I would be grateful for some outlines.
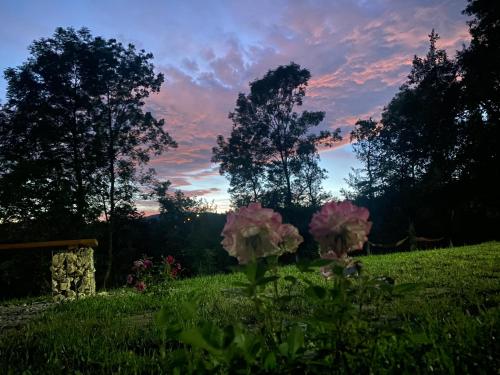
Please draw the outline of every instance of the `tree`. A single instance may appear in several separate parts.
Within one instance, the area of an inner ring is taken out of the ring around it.
[[[472,38],[469,46],[461,51],[458,56],[463,75],[462,83],[464,88],[464,104],[471,115],[476,111],[482,111],[482,119],[493,124],[498,124],[500,120],[500,6],[497,2],[485,0],[468,0],[468,4],[463,13],[474,18],[468,22],[470,34]]]
[[[159,92],[164,75],[155,73],[151,63],[152,55],[135,49],[133,45],[124,46],[115,40],[92,36],[87,29],[75,30],[58,28],[52,37],[36,41],[30,46],[31,57],[20,67],[6,70],[7,88],[7,126],[2,128],[0,154],[2,190],[1,205],[14,212],[24,212],[27,206],[36,207],[23,216],[27,219],[37,219],[46,214],[63,217],[68,212],[78,218],[78,227],[103,215],[108,223],[108,263],[105,278],[105,286],[112,270],[114,224],[116,217],[134,210],[134,199],[144,174],[142,168],[148,161],[152,153],[159,154],[176,144],[164,129],[164,122],[143,111],[144,101],[151,93]],[[72,229],[72,224],[62,221],[62,229]],[[17,184],[23,193],[17,196],[13,187]],[[9,204],[9,196],[16,198]]]
[[[302,198],[297,192],[301,190],[299,176],[306,167],[305,160],[309,162],[308,168],[318,161],[316,157],[305,158],[306,153],[299,152],[300,148],[304,149],[304,144],[308,143],[311,147],[307,155],[317,155],[317,148],[320,144],[327,147],[340,139],[340,131],[322,131],[317,135],[311,134],[311,129],[319,125],[324,117],[324,112],[314,112],[304,111],[299,114],[294,110],[302,105],[310,73],[307,69],[303,69],[298,64],[292,63],[286,66],[280,66],[275,70],[269,71],[265,76],[250,83],[250,94],[239,93],[235,109],[229,116],[233,122],[232,132],[228,140],[218,136],[218,146],[213,149],[213,161],[220,163],[220,172],[229,176],[233,196],[242,193],[248,199],[271,197],[279,205],[291,207],[296,200]]]
[[[206,228],[200,229],[200,220],[206,219],[206,215],[215,211],[215,206],[200,198],[192,197],[188,196],[180,190],[169,191],[170,181],[157,183],[153,190],[160,207],[160,213],[157,223],[158,232],[157,237],[159,238],[162,248],[167,248],[169,254],[182,257],[185,260],[194,258],[192,243],[198,239],[202,232],[206,233]],[[205,221],[204,226],[208,225]],[[221,242],[217,239],[216,243]],[[214,237],[212,232],[211,237]]]
[[[370,117],[368,120],[357,120],[355,127],[350,136],[353,143],[353,149],[356,156],[364,165],[363,170],[354,170],[349,176],[349,184],[354,190],[356,196],[365,196],[369,199],[374,199],[379,189],[380,182],[377,177],[378,175],[377,171],[380,167],[379,163],[381,160],[379,153],[380,149],[377,143],[379,139],[380,125]]]
[[[96,85],[99,100],[94,105],[95,110],[94,115],[99,125],[96,131],[101,142],[100,149],[105,161],[101,176],[104,182],[101,194],[103,201],[103,211],[109,224],[108,237],[108,265],[104,281],[105,286],[111,272],[112,264],[114,221],[117,206],[130,206],[138,189],[136,185],[140,180],[135,167],[148,163],[151,153],[158,155],[170,147],[178,146],[164,129],[164,119],[156,120],[150,112],[143,112],[144,100],[151,94],[159,91],[164,78],[162,74],[155,74],[153,65],[149,62],[154,56],[142,50],[138,52],[132,44],[125,47],[114,39],[106,40],[96,38],[95,46],[101,57],[96,71],[98,85]]]
[[[229,118],[233,121],[233,130],[230,138],[226,141],[223,136],[219,135],[217,139],[218,146],[213,148],[213,153],[212,162],[220,163],[219,170],[220,174],[226,175],[230,180],[230,192],[233,203],[236,207],[247,204],[253,201],[259,201],[264,193],[265,175],[265,169],[267,161],[269,157],[265,141],[265,135],[266,129],[262,123],[246,123],[253,118],[252,107],[247,105],[246,99],[244,95],[240,94],[237,101],[238,111],[229,114]],[[237,124],[245,124],[240,126]]]
[[[327,178],[327,171],[319,166],[319,154],[314,143],[314,135],[307,137],[304,141],[300,143],[297,149],[297,157],[292,165],[292,169],[296,175],[297,185],[297,191],[295,200],[304,202],[308,207],[317,208],[323,203],[331,198],[330,194],[325,192],[322,184],[323,180]]]
[[[430,185],[438,186],[450,182],[456,167],[454,161],[458,140],[457,101],[459,90],[457,78],[457,67],[454,61],[448,59],[446,52],[436,48],[436,43],[439,37],[433,30],[429,36],[430,42],[429,50],[425,58],[415,56],[407,83],[402,86],[400,90],[392,100],[382,114],[382,126],[379,134],[381,145],[384,150],[382,156],[386,162],[391,164],[391,168],[386,168],[386,173],[395,172],[390,177],[392,181],[411,186],[416,186],[421,179],[426,179]]]
[[[350,184],[355,190],[354,196],[370,207],[372,211],[392,220],[385,219],[385,227],[393,226],[392,231],[396,232],[397,223],[405,223],[397,230],[405,230],[403,226],[414,225],[420,230],[418,223],[442,236],[454,208],[457,204],[456,194],[450,194],[455,188],[460,164],[457,159],[457,153],[461,145],[460,133],[462,124],[459,114],[458,101],[460,90],[457,64],[448,58],[446,52],[437,48],[438,35],[433,30],[429,36],[429,50],[425,57],[414,56],[411,71],[406,82],[383,111],[380,125],[371,119],[358,121],[351,137],[355,140],[354,149],[357,156],[364,166],[360,173],[351,176]]]
[[[7,69],[4,74],[7,81],[6,125],[1,130],[0,162],[2,166],[2,182],[1,205],[4,209],[3,221],[27,222],[44,219],[62,230],[64,225],[57,217],[64,217],[69,228],[74,227],[69,223],[74,222],[76,227],[93,218],[100,212],[95,200],[88,198],[96,194],[92,183],[99,158],[85,156],[95,155],[95,141],[90,112],[92,103],[89,90],[93,83],[91,63],[93,56],[90,50],[91,37],[87,30],[57,29],[54,38],[36,40],[30,47],[31,56],[21,67]]]
[[[460,135],[463,141],[459,156],[462,167],[460,175],[464,188],[468,190],[469,201],[467,205],[475,208],[474,215],[488,220],[492,225],[483,225],[484,231],[489,234],[497,226],[500,215],[500,198],[498,194],[496,185],[490,182],[500,180],[500,154],[498,143],[500,136],[500,4],[494,1],[476,0],[469,0],[463,13],[474,18],[468,22],[471,37],[471,41],[469,46],[458,53],[458,60],[461,76],[461,116],[464,126]]]

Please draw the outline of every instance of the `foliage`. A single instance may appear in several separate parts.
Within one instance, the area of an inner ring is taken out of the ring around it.
[[[497,237],[496,232],[500,217],[500,201],[493,181],[500,180],[500,162],[497,141],[500,136],[500,41],[499,37],[500,7],[494,2],[479,0],[469,0],[463,13],[472,17],[468,24],[471,37],[471,43],[458,52],[455,59],[449,58],[444,50],[438,48],[439,35],[432,30],[427,56],[421,57],[415,56],[408,79],[384,109],[380,123],[371,119],[358,121],[351,135],[355,154],[364,166],[351,174],[348,182],[353,190],[345,192],[348,197],[369,208],[373,216],[379,218],[372,232],[378,242],[393,242],[402,238],[405,232],[415,232],[425,237],[444,238],[449,242],[471,243]]]
[[[487,243],[483,245],[365,257],[361,258],[366,276],[385,288],[386,292],[378,292],[352,278],[346,280],[345,291],[355,290],[357,294],[349,296],[353,303],[338,324],[321,323],[321,314],[313,316],[310,309],[330,315],[345,304],[332,304],[334,283],[325,280],[316,273],[302,273],[294,266],[280,268],[279,296],[288,296],[292,277],[298,280],[291,290],[292,301],[272,305],[273,320],[285,319],[289,322],[285,327],[273,326],[273,331],[285,334],[263,344],[257,334],[264,321],[255,319],[254,305],[241,295],[225,292],[230,285],[250,282],[245,274],[218,275],[180,280],[174,287],[147,294],[140,294],[121,289],[112,291],[108,294],[56,306],[42,317],[17,330],[4,331],[0,337],[0,364],[6,372],[21,373],[25,371],[56,374],[79,371],[83,373],[174,373],[176,367],[187,373],[210,368],[212,372],[227,373],[246,368],[247,359],[236,360],[243,353],[256,353],[253,368],[257,372],[344,373],[399,373],[404,372],[491,373],[500,367],[497,354],[500,349],[497,339],[500,331],[499,311],[500,305],[498,243]],[[320,355],[319,361],[312,363],[318,346],[310,346],[311,342],[335,346]],[[298,322],[309,319],[318,320],[323,329],[305,330]],[[201,343],[190,350],[176,338],[184,330],[184,339]],[[271,356],[263,356],[266,347],[277,348],[273,370],[265,370],[274,364]],[[241,339],[237,347],[230,329],[225,327],[235,325],[234,336]],[[158,329],[158,319],[166,323],[166,330]],[[165,311],[157,319],[153,314],[161,308]],[[271,289],[261,295],[268,304],[273,302],[265,296]],[[226,355],[220,347],[233,348]],[[234,359],[228,368],[225,357]],[[386,282],[374,280],[384,274]],[[194,309],[191,302],[194,298],[198,301]],[[309,281],[321,289],[310,288]],[[321,288],[327,291],[323,299]],[[287,303],[290,309],[280,309]],[[364,301],[359,312],[359,301]],[[394,287],[388,283],[395,279]],[[15,303],[32,303],[26,300]]]
[[[325,171],[318,167],[318,145],[329,146],[341,139],[339,129],[333,132],[322,131],[318,134],[311,133],[312,129],[320,124],[324,117],[324,112],[313,112],[305,111],[297,114],[296,107],[302,106],[311,72],[294,63],[267,72],[265,76],[250,83],[250,94],[239,93],[235,109],[228,117],[234,122],[230,137],[226,140],[222,135],[217,138],[218,146],[214,148],[212,161],[220,164],[220,173],[229,177],[233,202],[237,206],[245,205],[252,201],[262,201],[269,207],[290,207],[295,203],[309,202],[316,205],[321,198],[320,182],[326,176]]]
[[[141,259],[134,261],[131,270],[133,272],[127,275],[127,284],[134,287],[139,292],[144,292],[152,287],[156,287],[162,282],[172,281],[180,277],[183,270],[181,264],[177,262],[173,256],[169,255],[163,258],[159,264],[153,262],[153,258],[144,255]]]
[[[381,125],[371,118],[367,120],[358,120],[354,128],[351,132],[350,138],[354,152],[357,158],[363,165],[363,169],[353,169],[353,173],[349,173],[348,185],[355,190],[354,196],[362,196],[372,200],[382,192],[380,185],[383,181],[382,177],[385,171],[383,163],[383,159],[379,153],[382,152],[382,147],[377,143],[382,140],[378,137]],[[349,191],[344,191],[344,195],[348,197],[351,195]]]
[[[213,213],[215,209],[214,205],[202,199],[188,196],[180,190],[168,191],[171,183],[169,181],[155,184],[154,192],[160,207],[160,213],[157,219],[150,223],[154,230],[152,236],[156,238],[157,242],[154,246],[160,249],[168,249],[168,252],[181,259],[186,267],[199,268],[204,266],[195,263],[206,261],[209,263],[215,261],[217,256],[214,251],[217,246],[222,254],[220,247],[220,240],[212,234],[219,232],[223,225],[217,214]],[[208,269],[216,267],[207,263]],[[190,273],[197,273],[193,268]],[[219,270],[224,270],[222,266]]]
[[[151,272],[153,268],[153,263],[151,259],[144,255],[141,259],[134,261],[133,265],[131,269],[132,273],[127,276],[127,284],[133,286],[139,292],[144,292],[150,282],[152,277]]]
[[[5,74],[7,85],[6,119],[0,127],[0,187],[0,212],[2,222],[44,222],[46,231],[54,237],[82,231],[83,224],[97,220],[102,214],[109,223],[108,238],[108,265],[105,281],[109,278],[112,264],[114,223],[120,217],[135,213],[134,203],[141,180],[150,176],[150,171],[143,173],[136,168],[145,165],[149,160],[151,153],[159,154],[176,144],[164,129],[164,121],[155,119],[150,112],[143,112],[144,100],[152,93],[158,92],[164,76],[155,72],[151,62],[152,54],[136,50],[133,45],[124,46],[116,40],[93,37],[87,29],[57,28],[52,38],[43,38],[30,45],[30,57],[21,67],[6,69]]]

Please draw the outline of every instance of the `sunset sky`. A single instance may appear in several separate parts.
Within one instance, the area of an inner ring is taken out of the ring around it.
[[[57,26],[88,27],[94,36],[117,39],[153,53],[155,68],[165,74],[165,82],[160,93],[152,97],[147,105],[156,116],[165,119],[167,129],[180,146],[152,162],[161,178],[171,180],[174,187],[215,202],[220,212],[229,208],[226,179],[218,174],[217,166],[210,164],[211,150],[218,134],[228,135],[232,126],[227,116],[234,106],[238,92],[247,92],[249,82],[264,75],[269,70],[293,61],[310,70],[312,75],[304,108],[325,111],[326,117],[320,128],[342,128],[345,135],[358,118],[376,117],[406,79],[414,54],[424,55],[428,46],[428,35],[433,27],[442,38],[437,44],[452,56],[468,42],[467,18],[461,14],[466,0],[427,1],[423,0],[343,0],[317,1],[283,0],[221,1],[100,0],[44,1],[0,0],[0,70],[19,65],[28,57],[27,46],[35,39],[51,36]],[[338,196],[351,167],[359,167],[346,137],[342,145],[321,153],[321,164],[330,173],[324,187]],[[5,103],[6,81],[0,77],[0,102]],[[155,210],[154,203],[139,202],[141,209],[150,212]]]

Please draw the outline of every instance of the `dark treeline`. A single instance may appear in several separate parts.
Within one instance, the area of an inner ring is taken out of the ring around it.
[[[498,144],[500,132],[500,7],[497,2],[481,1],[470,1],[464,13],[473,17],[469,24],[472,39],[470,45],[457,53],[456,58],[450,58],[444,50],[439,49],[439,35],[433,30],[430,36],[430,47],[425,57],[414,57],[411,71],[407,80],[383,111],[380,120],[367,119],[358,121],[351,134],[356,155],[363,164],[363,168],[352,173],[349,183],[352,190],[346,194],[358,203],[369,208],[374,222],[371,240],[393,243],[407,234],[435,238],[443,238],[442,243],[462,244],[499,238],[498,226],[500,222],[500,196],[497,191],[500,178],[500,148]]]
[[[496,228],[500,222],[500,201],[497,184],[500,179],[499,141],[500,79],[500,6],[492,1],[469,1],[464,13],[473,17],[469,24],[472,42],[451,58],[439,46],[439,36],[433,29],[429,37],[429,50],[425,57],[415,56],[407,80],[384,109],[380,120],[360,118],[350,136],[357,157],[364,167],[352,172],[348,181],[350,187],[342,193],[360,205],[369,207],[374,225],[370,238],[372,243],[387,245],[391,248],[402,239],[407,238],[400,248],[405,249],[421,246],[440,246],[455,243],[469,243],[499,238]],[[324,112],[296,111],[302,104],[310,74],[295,63],[268,72],[265,76],[250,83],[250,93],[238,95],[235,109],[229,116],[233,123],[232,132],[227,139],[219,135],[218,146],[213,149],[213,161],[219,163],[221,173],[229,178],[231,198],[235,207],[256,200],[283,213],[287,220],[301,228],[305,217],[309,218],[314,209],[331,197],[323,191],[321,184],[327,173],[319,167],[318,148],[331,146],[341,139],[340,131],[314,133],[313,129],[323,120]]]
[[[322,189],[322,180],[326,178],[326,171],[320,168],[318,164],[319,159],[318,146],[331,146],[340,139],[340,128],[333,132],[323,131],[316,134],[311,130],[319,125],[324,118],[325,113],[305,111],[297,114],[296,109],[302,105],[308,82],[311,76],[309,70],[301,68],[298,64],[292,63],[268,72],[265,76],[250,83],[250,94],[240,93],[237,99],[235,110],[228,115],[233,123],[231,134],[227,140],[221,135],[217,140],[218,147],[214,147],[212,161],[220,164],[220,173],[228,177],[233,205],[237,207],[252,202],[262,202],[264,206],[273,208],[316,207],[329,196]]]
[[[100,245],[96,252],[97,283],[101,286],[123,285],[132,262],[144,253],[159,260],[161,255],[174,255],[186,269],[185,276],[226,271],[234,262],[221,247],[219,234],[225,222],[225,215],[215,214],[210,204],[170,190],[170,182],[160,182],[147,164],[152,156],[175,151],[176,143],[166,130],[164,122],[143,109],[148,96],[159,91],[164,75],[154,73],[151,54],[113,40],[92,36],[88,30],[58,29],[52,37],[35,41],[30,47],[30,58],[19,67],[5,70],[8,97],[0,109],[0,243],[80,238],[98,238]],[[406,237],[443,238],[434,245],[470,243],[499,238],[500,202],[497,185],[500,180],[499,139],[500,117],[500,5],[493,1],[471,0],[464,12],[470,16],[471,43],[452,57],[439,48],[439,35],[432,30],[428,54],[414,58],[410,75],[378,119],[360,119],[350,135],[356,155],[364,166],[351,174],[346,197],[370,209],[373,226],[370,241],[389,244]],[[233,124],[229,138],[218,136],[212,158],[230,182],[230,196],[235,207],[255,201],[279,211],[285,221],[296,225],[305,239],[299,250],[298,257],[315,257],[317,250],[307,230],[311,215],[332,196],[321,187],[327,172],[319,166],[319,150],[342,140],[340,131],[314,131],[323,120],[325,112],[300,111],[311,72],[294,63],[276,68],[250,83],[249,93],[240,93],[229,117]],[[29,293],[48,292],[50,253],[35,250],[30,252],[5,252],[0,255],[0,296],[7,297]],[[140,198],[159,202],[160,214],[144,218],[134,204]],[[415,242],[407,241],[402,249],[414,246]]]

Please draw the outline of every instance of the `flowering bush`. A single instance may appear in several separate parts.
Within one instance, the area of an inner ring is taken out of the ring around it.
[[[143,258],[140,259],[133,262],[133,265],[131,269],[132,273],[127,276],[127,284],[134,287],[137,291],[142,292],[146,289],[147,284],[145,283],[151,278],[151,274],[153,269],[153,263],[151,259],[143,254]]]
[[[165,277],[171,280],[176,279],[180,274],[182,270],[181,264],[177,262],[173,256],[170,255],[165,258],[163,262],[164,264],[164,273]]]
[[[313,236],[320,244],[320,254],[323,259],[303,260],[295,265],[302,272],[296,276],[288,272],[280,272],[276,256],[286,251],[295,251],[302,240],[296,227],[283,223],[280,215],[255,203],[228,214],[227,221],[223,231],[223,247],[232,255],[238,257],[244,279],[236,281],[230,295],[245,297],[254,305],[250,315],[222,327],[209,319],[200,319],[196,314],[200,306],[195,295],[183,304],[182,311],[183,322],[179,321],[170,304],[165,304],[156,319],[162,333],[161,355],[165,359],[168,347],[179,342],[185,346],[176,352],[178,366],[174,372],[180,373],[184,365],[193,373],[332,373],[343,365],[349,369],[358,362],[353,353],[364,358],[368,350],[363,341],[370,336],[364,321],[377,321],[380,315],[381,307],[392,295],[394,289],[390,278],[371,279],[361,275],[355,279],[346,276],[356,271],[356,264],[347,256],[348,252],[362,246],[371,227],[366,209],[357,207],[349,202],[330,202],[314,215],[310,225]],[[325,276],[338,275],[332,282],[318,284],[304,273],[315,272],[321,266]],[[167,263],[172,267],[176,259],[167,257]],[[198,322],[194,325],[186,327],[186,321]],[[367,366],[359,372],[370,370]],[[262,262],[256,258],[267,258]]]
[[[134,261],[131,269],[132,273],[127,276],[127,284],[134,287],[139,292],[144,292],[148,286],[154,283],[158,283],[166,279],[171,280],[177,279],[182,271],[181,264],[175,261],[174,257],[170,255],[164,258],[159,265],[155,267],[152,259],[144,255],[141,259]]]
[[[241,207],[237,211],[228,213],[227,220],[222,232],[223,239],[222,244],[228,253],[237,258],[240,264],[245,264],[257,258],[282,255],[285,252],[295,252],[303,239],[296,228],[289,224],[282,224],[282,220],[281,215],[268,208],[262,208],[260,203],[251,203],[246,207]]]

